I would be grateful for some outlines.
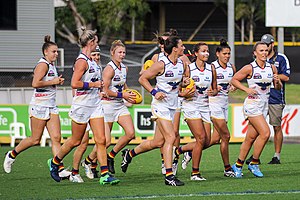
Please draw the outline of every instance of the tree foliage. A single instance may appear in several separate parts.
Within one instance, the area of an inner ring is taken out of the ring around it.
[[[248,1],[242,0],[236,0],[235,3],[235,19],[238,20],[242,19],[246,20],[247,24],[247,28],[249,32],[249,42],[251,43],[253,42],[253,38],[255,26],[256,22],[265,19],[265,1],[257,0],[246,0]]]
[[[56,22],[56,33],[63,38],[66,39],[72,43],[76,43],[80,34],[80,27],[85,26],[90,29],[97,29],[98,33],[101,37],[102,44],[105,44],[110,36],[120,37],[125,35],[130,31],[131,27],[131,19],[135,17],[136,25],[136,29],[141,30],[143,27],[143,18],[146,13],[150,11],[149,6],[144,0],[100,0],[96,1],[84,0],[62,0],[66,3],[66,7],[56,8],[55,12]]]

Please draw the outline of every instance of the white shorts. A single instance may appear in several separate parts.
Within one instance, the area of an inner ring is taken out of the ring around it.
[[[128,109],[123,102],[118,103],[114,103],[107,101],[101,101],[102,103],[103,108],[104,112],[104,121],[107,122],[117,122],[119,117],[122,116],[126,115],[130,115],[130,111],[129,113]]]
[[[72,105],[70,110],[69,112],[69,116],[73,121],[77,123],[84,124],[88,123],[90,119],[104,117],[103,109],[101,104],[97,105],[99,106],[94,107],[90,107],[79,105]]]
[[[173,121],[174,119],[174,117],[176,109],[169,109],[169,108],[156,105],[153,105],[151,106],[152,114],[154,116],[150,117],[154,120],[158,118],[161,119],[170,120],[168,121]]]
[[[53,114],[58,115],[59,113],[59,111],[57,107],[47,107],[39,105],[29,105],[29,113],[30,117],[34,117],[38,119],[45,120],[46,120],[50,119],[50,115]]]
[[[209,107],[211,114],[211,118],[220,119],[225,119],[226,123],[228,120],[228,105],[227,107],[225,106],[223,107],[218,104],[210,103],[209,102]]]
[[[246,98],[244,104],[244,115],[246,119],[249,117],[255,117],[253,116],[263,115],[265,119],[266,118],[268,113],[268,102],[257,99],[250,99]]]
[[[206,111],[202,110],[202,111],[198,109],[183,109],[183,113],[185,120],[192,119],[190,120],[199,119],[203,119],[201,120],[207,123],[211,123],[210,115],[210,111],[208,110]]]
[[[185,120],[190,119],[202,119],[202,121],[209,123],[211,123],[209,106],[203,106],[203,105],[199,103],[194,101],[184,100],[182,104],[182,110]]]

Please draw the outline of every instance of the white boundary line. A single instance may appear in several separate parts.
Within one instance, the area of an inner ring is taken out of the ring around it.
[[[103,196],[87,198],[80,198],[81,200],[85,200],[104,199],[145,199],[164,198],[169,198],[188,197],[196,197],[215,196],[231,196],[236,195],[240,196],[257,195],[265,195],[284,194],[300,194],[300,190],[289,190],[287,191],[265,191],[257,192],[253,191],[241,192],[204,192],[200,193],[184,194],[170,194],[154,195],[150,195],[122,196],[110,196],[112,197],[107,196]]]

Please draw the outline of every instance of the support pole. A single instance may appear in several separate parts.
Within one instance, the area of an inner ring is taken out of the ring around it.
[[[283,27],[279,27],[277,32],[278,40],[277,39],[278,43],[278,52],[280,53],[284,53],[284,29]]]
[[[235,42],[234,35],[235,31],[234,27],[235,23],[234,14],[234,0],[228,0],[228,32],[228,43],[231,48],[231,57],[230,62],[234,64],[235,62],[235,51],[234,40]]]

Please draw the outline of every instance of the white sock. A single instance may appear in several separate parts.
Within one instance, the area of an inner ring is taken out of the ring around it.
[[[275,153],[274,156],[275,157],[279,158],[277,159],[280,160],[280,153]]]

